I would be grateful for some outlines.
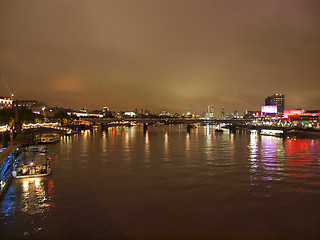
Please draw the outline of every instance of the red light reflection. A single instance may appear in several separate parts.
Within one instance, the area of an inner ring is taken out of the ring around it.
[[[54,193],[54,184],[52,178],[48,183],[48,192],[49,206],[49,210],[52,210],[55,206],[54,201],[53,203]]]

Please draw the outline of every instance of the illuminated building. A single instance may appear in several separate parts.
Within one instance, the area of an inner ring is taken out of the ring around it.
[[[108,107],[103,107],[103,112],[105,113],[110,112],[110,108]]]
[[[246,110],[245,114],[245,118],[260,118],[262,113],[260,112],[262,111],[252,111]]]
[[[190,110],[188,110],[186,116],[188,118],[192,118],[193,116]]]
[[[123,112],[123,116],[128,117],[135,117],[138,115],[136,113],[131,111],[126,111],[128,112]]]
[[[159,114],[160,117],[172,117],[175,115],[165,110],[163,110],[162,113]]]
[[[214,109],[213,105],[211,105],[207,107],[207,113],[205,115],[206,118],[214,118]]]
[[[235,118],[238,118],[239,116],[239,114],[237,110],[235,110],[232,115],[234,119]]]
[[[40,102],[35,100],[14,100],[12,104],[15,107],[25,107],[31,109],[34,113],[39,114],[43,113],[48,107],[47,106],[44,102]]]
[[[102,112],[103,116],[108,118],[109,116],[109,118],[112,117],[113,117],[113,116],[112,112],[111,112],[109,107],[103,107],[103,108]]]
[[[284,112],[285,104],[285,96],[282,94],[273,94],[273,95],[266,98],[265,101],[265,106],[271,106],[276,105],[277,107],[277,113],[279,116],[283,116]]]
[[[261,111],[262,115],[269,116],[269,117],[271,116],[275,117],[278,112],[278,108],[277,105],[266,105],[261,107]]]
[[[301,114],[305,111],[303,110],[298,109],[296,110],[285,110],[284,113],[284,118],[289,118],[289,114],[290,115],[298,114],[296,115]]]
[[[293,125],[302,127],[315,128],[319,129],[320,125],[320,110],[315,110],[313,111],[309,111],[298,113],[298,112],[287,114],[288,119],[289,118]]]
[[[304,113],[296,113],[286,115],[291,119],[300,120],[319,120],[320,118],[320,111],[308,111]]]
[[[13,102],[11,98],[9,97],[0,97],[0,109],[7,108],[11,108],[12,106],[12,102]]]
[[[103,115],[103,111],[95,110],[89,111],[85,108],[83,109],[81,109],[77,112],[73,112],[72,114],[76,115],[78,117],[92,117],[101,118],[105,115]]]

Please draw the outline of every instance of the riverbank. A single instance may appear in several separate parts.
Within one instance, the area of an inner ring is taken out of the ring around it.
[[[286,136],[290,137],[307,138],[320,138],[320,131],[316,131],[300,129],[298,130],[290,130],[286,132],[285,133]]]
[[[283,131],[283,136],[286,137],[308,138],[320,138],[320,130],[312,128],[291,127],[279,126],[268,126],[254,125],[248,124],[250,125],[226,125],[222,127],[230,130],[230,131],[235,133],[245,131],[256,130],[260,132],[262,130],[279,130]]]
[[[1,152],[0,153],[0,199],[7,189],[7,188],[10,184],[12,178],[11,171],[12,173],[13,162],[14,160],[12,154],[16,149],[20,147],[20,144],[16,144],[8,147]]]

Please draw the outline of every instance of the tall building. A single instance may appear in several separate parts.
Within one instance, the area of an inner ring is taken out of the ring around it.
[[[224,108],[224,106],[221,111],[221,118],[224,119],[226,118],[226,114]]]
[[[278,115],[283,116],[285,107],[285,96],[282,94],[273,94],[273,95],[266,98],[265,101],[265,105],[267,106],[276,105],[277,107],[277,111]]]
[[[214,118],[214,109],[213,105],[209,105],[211,106],[208,106],[206,116],[208,118]]]

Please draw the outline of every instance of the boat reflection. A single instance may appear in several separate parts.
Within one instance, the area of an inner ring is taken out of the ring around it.
[[[21,210],[25,213],[30,215],[35,214],[44,213],[53,209],[54,206],[53,201],[53,196],[54,190],[53,192],[54,187],[52,179],[48,181],[41,178],[28,178],[30,179],[17,180],[21,182],[22,190],[20,205]]]

